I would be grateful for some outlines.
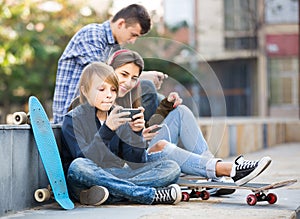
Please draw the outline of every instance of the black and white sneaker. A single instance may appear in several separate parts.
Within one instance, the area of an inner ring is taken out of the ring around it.
[[[80,196],[80,203],[84,205],[92,205],[96,206],[100,205],[105,202],[108,198],[109,196],[109,192],[105,187],[99,186],[93,186],[89,189],[81,191]]]
[[[156,191],[154,200],[152,204],[176,204],[181,201],[182,195],[180,187],[176,184],[173,184],[169,186],[164,188],[157,188]]]
[[[269,157],[264,157],[259,160],[255,161],[246,160],[242,157],[244,156],[239,156],[235,160],[231,174],[232,179],[234,180],[235,184],[240,185],[238,186],[245,184],[251,180],[256,177],[261,173],[268,167],[271,162],[271,158]]]
[[[210,196],[220,196],[233,194],[236,190],[235,189],[221,188],[209,188],[205,189],[210,193]],[[223,183],[232,183],[232,179],[225,179],[225,177],[219,177],[221,178],[209,180],[210,182]]]

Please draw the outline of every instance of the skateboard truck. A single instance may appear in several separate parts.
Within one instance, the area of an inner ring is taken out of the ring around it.
[[[206,190],[198,191],[194,189],[192,189],[192,191],[190,193],[186,192],[182,192],[182,201],[189,201],[190,198],[201,198],[203,200],[208,200],[210,197],[210,193],[207,191]]]
[[[277,195],[273,193],[269,193],[267,196],[264,192],[258,192],[260,193],[250,194],[248,195],[246,199],[247,204],[251,206],[255,205],[257,202],[266,201],[270,204],[272,204],[276,203],[277,199]]]

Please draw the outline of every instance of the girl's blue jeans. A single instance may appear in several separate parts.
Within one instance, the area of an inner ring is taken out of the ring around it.
[[[128,201],[137,202],[143,204],[150,204],[153,202],[155,195],[155,188],[160,187],[164,187],[176,182],[180,174],[180,168],[176,162],[169,160],[165,160],[157,162],[149,162],[137,169],[133,169],[126,165],[122,168],[102,168],[98,166],[92,161],[86,158],[76,158],[71,164],[68,170],[67,176],[67,180],[69,191],[72,197],[79,201],[79,196],[81,191],[89,188],[95,185],[103,186],[107,188],[109,192],[109,198],[105,203],[110,204],[123,201]]]
[[[170,112],[163,122],[163,127],[160,129],[158,134],[149,142],[149,148],[160,140],[165,140],[170,142],[162,151],[153,153],[148,153],[148,161],[156,161],[165,159],[169,159],[178,162],[182,172],[188,174],[197,175],[213,179],[217,179],[215,172],[216,172],[216,162],[221,160],[214,158],[213,154],[209,151],[207,143],[204,138],[193,114],[186,106],[180,105]],[[180,140],[182,147],[177,146]]]

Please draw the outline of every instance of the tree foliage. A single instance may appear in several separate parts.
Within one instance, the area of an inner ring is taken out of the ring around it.
[[[93,22],[102,22],[107,16],[100,17],[90,8],[83,8],[83,4],[78,1],[74,4],[64,0],[48,1],[26,0],[10,1],[0,1],[0,106],[2,109],[2,122],[4,122],[5,115],[10,112],[11,106],[15,104],[23,104],[27,102],[30,95],[36,95],[43,103],[52,99],[55,81],[57,62],[69,40],[74,34],[79,29],[85,24]]]

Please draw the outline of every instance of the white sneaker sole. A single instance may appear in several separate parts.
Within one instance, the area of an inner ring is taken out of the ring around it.
[[[80,196],[80,203],[86,205],[92,205],[96,206],[100,205],[105,202],[108,198],[109,196],[109,192],[105,187],[99,186],[93,186],[89,189],[81,191]]]
[[[180,186],[176,184],[173,184],[167,187],[171,187],[174,188],[176,191],[176,198],[174,202],[172,204],[176,205],[178,203],[182,200],[182,194]]]
[[[270,165],[271,161],[272,161],[270,157],[266,156],[268,157],[264,157],[260,160],[258,165],[257,168],[255,168],[253,172],[250,173],[250,174],[243,178],[237,181],[235,181],[235,185],[236,184],[239,186],[241,186],[245,184],[251,180],[255,178],[259,175]]]

